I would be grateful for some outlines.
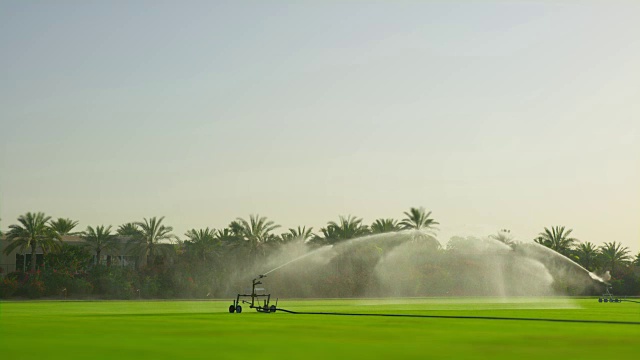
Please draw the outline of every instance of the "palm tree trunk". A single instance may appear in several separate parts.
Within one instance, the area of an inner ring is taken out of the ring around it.
[[[150,245],[147,252],[147,266],[153,266],[154,264],[154,256],[153,245]]]
[[[31,271],[34,272],[36,271],[36,247],[37,246],[33,245],[31,247],[32,252],[31,250]]]
[[[45,269],[46,263],[46,258],[47,252],[45,247],[41,247],[41,248],[43,252],[43,262],[42,267],[43,265],[43,270]]]
[[[96,264],[99,265],[100,265],[101,254],[101,250],[98,249],[96,252]]]

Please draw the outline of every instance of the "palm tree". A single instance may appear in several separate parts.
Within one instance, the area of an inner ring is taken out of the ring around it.
[[[404,212],[406,217],[401,221],[399,225],[404,229],[426,230],[434,227],[434,225],[440,224],[430,217],[431,215],[431,211],[427,212],[423,207],[419,208],[415,208],[411,207],[409,212]]]
[[[308,229],[304,226],[302,227],[298,226],[297,229],[289,228],[289,232],[281,235],[283,241],[287,242],[294,241],[299,241],[305,243],[312,238],[313,238],[314,234],[312,232],[312,227]]]
[[[216,230],[207,228],[205,229],[191,229],[184,234],[186,238],[185,243],[188,251],[192,253],[198,258],[202,258],[203,261],[207,261],[208,256],[215,253],[214,247],[220,243],[216,238]]]
[[[380,218],[375,220],[370,227],[371,233],[376,234],[380,233],[393,232],[400,230],[402,230],[397,220],[389,218],[387,219]]]
[[[174,230],[171,226],[166,226],[161,224],[164,217],[157,218],[153,217],[149,219],[144,218],[142,222],[138,222],[134,223],[140,230],[139,236],[135,236],[128,241],[127,245],[131,247],[133,252],[141,256],[149,264],[154,264],[155,257],[158,255],[167,256],[172,252],[173,248],[170,243],[162,242],[177,240],[177,236],[170,233]]]
[[[637,255],[636,255],[634,260],[633,263],[636,266],[640,266],[640,253],[639,251]]]
[[[90,226],[81,234],[82,238],[85,242],[87,247],[96,254],[96,264],[100,266],[101,258],[101,251],[113,251],[118,250],[119,244],[115,237],[111,232],[111,226],[105,227],[102,225],[95,228]]]
[[[250,215],[249,221],[241,218],[237,218],[236,221],[231,223],[231,230],[241,236],[243,240],[248,241],[250,253],[256,254],[258,249],[261,249],[264,256],[264,246],[270,241],[274,241],[276,237],[270,232],[280,227],[280,225],[276,225],[274,222],[269,220],[265,217],[261,217],[258,215]]]
[[[510,230],[506,229],[501,229],[497,234],[493,235],[489,235],[489,238],[496,240],[505,244],[509,246],[513,246],[515,243],[514,244],[513,238],[510,232]]]
[[[57,235],[54,232],[46,223],[51,219],[42,212],[34,213],[29,212],[18,217],[19,224],[10,225],[9,230],[6,235],[9,245],[3,250],[6,255],[19,248],[23,253],[27,248],[31,248],[31,270],[35,272],[36,266],[36,250],[39,246],[44,252],[52,248],[57,248],[58,244],[55,240]]]
[[[573,244],[579,240],[569,237],[573,230],[571,229],[565,230],[565,226],[556,226],[549,229],[544,227],[544,232],[540,233],[538,237],[534,240],[535,242],[550,248],[559,253],[563,255],[568,256],[572,250]]]
[[[142,232],[138,226],[137,223],[129,222],[131,223],[126,223],[119,226],[116,232],[117,234],[121,236],[138,237],[142,235]]]
[[[239,235],[235,234],[230,228],[226,228],[218,230],[214,233],[214,238],[218,241],[224,245],[228,245],[236,243],[240,240]]]
[[[49,225],[55,232],[60,240],[62,240],[62,237],[68,235],[72,235],[76,234],[71,231],[78,225],[78,221],[75,221],[68,218],[59,218],[54,221],[49,221]]]
[[[629,255],[629,250],[627,247],[623,247],[621,243],[614,242],[609,243],[605,242],[599,249],[602,257],[605,263],[605,265],[609,265],[610,274],[614,274],[615,267],[632,259]]]
[[[578,258],[578,263],[586,269],[590,271],[594,270],[594,267],[597,259],[598,251],[596,247],[593,243],[589,242],[584,242],[586,243],[582,243],[577,247],[576,254]]]
[[[319,236],[313,239],[314,244],[315,243],[334,244],[343,241],[365,235],[369,233],[368,226],[362,224],[362,219],[350,215],[346,217],[340,216],[338,222],[330,221],[325,228],[321,228],[322,237]]]

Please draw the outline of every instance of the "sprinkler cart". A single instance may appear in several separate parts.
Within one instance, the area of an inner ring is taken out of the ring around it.
[[[229,313],[242,313],[242,308],[241,303],[245,304],[249,304],[249,308],[255,308],[257,312],[268,313],[275,313],[277,309],[277,298],[275,305],[270,305],[270,294],[258,294],[257,291],[263,292],[266,290],[263,288],[256,288],[256,286],[263,283],[259,280],[267,276],[265,275],[259,275],[259,277],[252,280],[252,289],[251,294],[238,294],[236,299],[233,304],[229,306]],[[251,298],[251,301],[241,300],[241,298]],[[263,298],[262,305],[260,303],[260,298]]]
[[[613,303],[619,303],[623,301],[622,299],[616,298],[614,296],[610,291],[611,287],[607,286],[609,287],[606,287],[606,291],[602,296],[598,298],[598,300],[601,304],[603,302],[608,303],[606,302]]]

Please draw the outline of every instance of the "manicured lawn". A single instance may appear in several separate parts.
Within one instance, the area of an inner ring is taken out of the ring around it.
[[[480,318],[431,318],[360,316],[300,315],[283,313],[261,314],[246,308],[242,314],[228,314],[229,301],[50,301],[0,302],[0,358],[5,359],[71,359],[82,358],[135,359],[148,358],[177,359],[182,358],[223,359],[336,359],[364,358],[371,359],[464,358],[518,359],[581,358],[636,358],[640,349],[640,303],[600,304],[594,299],[520,299],[504,303],[495,299],[457,299],[317,300],[280,300],[279,307],[302,312],[325,312],[371,314],[397,314],[484,317]],[[637,324],[488,319],[488,317],[528,319],[566,319],[596,321],[625,321]]]

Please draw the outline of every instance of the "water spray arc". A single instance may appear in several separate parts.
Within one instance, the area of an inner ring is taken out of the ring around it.
[[[292,263],[296,262],[302,259],[315,254],[321,251],[323,251],[329,249],[333,247],[333,245],[329,245],[303,255],[296,258],[274,268],[266,272],[262,275],[260,276],[265,276]]]
[[[277,307],[278,299],[276,299],[275,305],[270,304],[271,294],[262,293],[266,290],[255,286],[263,284],[261,280],[271,273],[286,266],[323,250],[330,249],[333,245],[329,245],[298,257],[282,264],[260,275],[252,280],[252,289],[251,294],[237,294],[236,298],[229,307],[229,313],[241,313],[243,309],[241,304],[249,304],[249,308],[252,308],[261,313],[275,313],[278,309]],[[250,302],[241,298],[251,298]],[[262,300],[262,305],[260,301],[260,300]]]
[[[507,245],[492,238],[457,237],[451,239],[444,249],[433,236],[406,230],[395,232],[363,236],[313,250],[300,243],[290,244],[276,257],[267,258],[253,268],[256,272],[265,268],[270,269],[252,280],[252,292],[238,293],[228,311],[241,314],[243,303],[263,314],[281,311],[287,313],[301,313],[280,308],[270,303],[271,295],[259,286],[263,278],[277,271],[277,275],[270,279],[270,289],[285,297],[340,298],[388,298],[450,296],[483,296],[496,297],[504,301],[512,297],[549,296],[603,293],[610,285],[607,280],[590,272],[570,259],[536,243],[522,243]],[[610,303],[628,301],[613,296],[608,290],[598,301]],[[244,282],[248,277],[237,278]]]

